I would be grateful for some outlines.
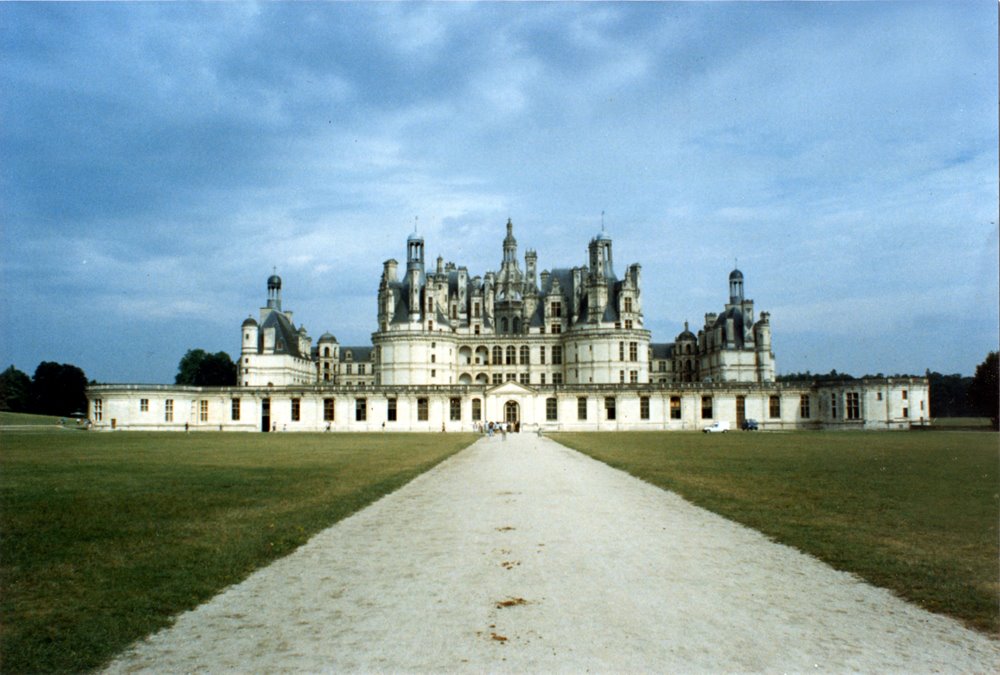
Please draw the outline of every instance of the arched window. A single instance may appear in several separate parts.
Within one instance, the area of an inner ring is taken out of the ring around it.
[[[530,363],[530,352],[529,347],[525,345],[520,347],[520,364],[526,365]]]
[[[492,361],[494,365],[501,365],[503,361],[502,354],[502,348],[499,346],[494,346],[493,351]]]
[[[690,344],[687,344],[685,348],[685,352],[686,354],[690,354],[692,353],[692,349]]]
[[[330,349],[329,347],[325,347],[324,350],[324,357],[330,357]]]
[[[516,333],[520,333],[521,330],[520,319],[519,317],[514,317],[512,325],[512,332]]]
[[[508,346],[506,349],[506,365],[516,365],[516,352],[514,346]]]

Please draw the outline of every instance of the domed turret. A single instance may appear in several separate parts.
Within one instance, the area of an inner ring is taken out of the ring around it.
[[[281,311],[281,278],[275,273],[270,276],[267,280],[267,293],[268,291],[267,307],[274,310]]]
[[[732,304],[737,304],[743,302],[744,298],[744,292],[743,285],[744,279],[743,274],[739,269],[735,269],[729,274],[730,302]]]
[[[242,341],[241,350],[244,354],[257,352],[258,346],[259,327],[258,322],[249,316],[242,324]]]
[[[329,332],[325,332],[318,340],[318,344],[329,343],[337,343],[337,340],[335,336]]]

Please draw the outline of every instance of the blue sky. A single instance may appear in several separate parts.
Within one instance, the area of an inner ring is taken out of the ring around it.
[[[441,255],[479,274],[499,266],[505,221],[512,217],[520,247],[537,249],[540,269],[584,264],[587,240],[600,230],[602,210],[620,273],[629,262],[642,263],[645,324],[657,342],[672,341],[688,319],[695,330],[727,301],[727,276],[737,259],[758,312],[770,311],[778,372],[972,372],[988,351],[998,349],[998,253],[997,4],[986,2],[345,4],[147,3],[0,4],[0,280],[2,284],[0,368],[13,364],[30,374],[42,359],[73,363],[104,382],[171,382],[181,355],[191,347],[238,352],[240,322],[262,305],[272,267],[284,278],[283,302],[315,338],[328,329],[344,344],[370,344],[382,260],[405,257],[405,240],[418,216],[429,260]]]

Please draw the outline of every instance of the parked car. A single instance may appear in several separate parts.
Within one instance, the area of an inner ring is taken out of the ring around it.
[[[727,421],[717,421],[711,425],[703,428],[703,433],[724,433],[730,431],[730,423]]]
[[[742,429],[745,431],[754,431],[759,430],[758,422],[754,419],[745,419],[742,424]]]

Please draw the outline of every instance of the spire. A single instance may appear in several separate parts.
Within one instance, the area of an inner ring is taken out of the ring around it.
[[[517,242],[513,235],[512,229],[513,227],[511,219],[509,217],[505,228],[507,233],[503,243],[503,263],[508,264],[512,263],[516,265]]]

